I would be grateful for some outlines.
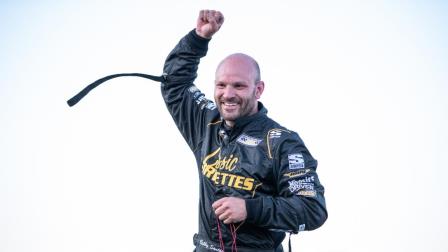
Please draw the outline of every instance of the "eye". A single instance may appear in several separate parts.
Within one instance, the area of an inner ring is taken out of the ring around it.
[[[240,90],[245,88],[247,86],[242,83],[236,83],[233,85],[235,89],[239,89]]]
[[[221,88],[225,88],[225,84],[223,83],[218,83],[214,86],[216,86],[216,88],[223,89]]]

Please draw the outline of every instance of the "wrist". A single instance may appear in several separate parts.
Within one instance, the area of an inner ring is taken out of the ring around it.
[[[202,37],[196,33],[194,29],[190,31],[185,38],[190,44],[192,49],[195,51],[207,51],[210,40]]]
[[[195,31],[196,35],[204,39],[211,39],[212,37],[212,35],[208,34],[206,34],[200,31],[196,28]]]

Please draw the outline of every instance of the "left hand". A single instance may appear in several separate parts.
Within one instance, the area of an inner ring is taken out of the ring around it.
[[[226,224],[235,223],[243,221],[247,218],[246,204],[244,199],[239,198],[235,197],[226,197],[218,200],[213,203],[212,206],[215,212],[216,216]]]
[[[201,10],[198,17],[197,22],[196,30],[196,34],[204,38],[210,39],[220,28],[222,25],[224,21],[224,17],[222,13],[218,11],[212,10]]]

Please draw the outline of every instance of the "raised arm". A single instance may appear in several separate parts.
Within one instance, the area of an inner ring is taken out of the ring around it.
[[[218,11],[202,10],[199,14],[197,21],[196,29],[184,36],[170,53],[165,61],[164,72],[166,79],[161,88],[163,97],[169,111],[182,135],[189,145],[192,150],[196,148],[202,137],[207,118],[217,112],[213,102],[207,99],[193,83],[197,76],[197,72],[200,59],[206,55],[208,48],[208,44],[212,36],[218,31],[222,24],[224,19],[222,14]]]

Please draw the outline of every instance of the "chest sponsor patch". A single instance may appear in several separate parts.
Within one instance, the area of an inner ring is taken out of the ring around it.
[[[237,142],[243,144],[243,145],[252,146],[256,146],[263,140],[253,137],[249,136],[245,134],[243,134],[238,137]]]
[[[241,190],[252,191],[256,188],[255,183],[255,179],[251,177],[247,177],[237,173],[239,166],[239,156],[231,154],[230,156],[221,156],[221,148],[219,148],[211,153],[205,156],[202,162],[202,174],[211,181],[214,185],[225,186]]]
[[[269,134],[269,138],[271,139],[276,138],[280,138],[282,133],[283,132],[279,129],[274,129],[270,131]]]
[[[288,154],[289,168],[290,170],[294,170],[301,169],[305,168],[305,164],[303,156],[301,153],[297,153],[293,154]]]

